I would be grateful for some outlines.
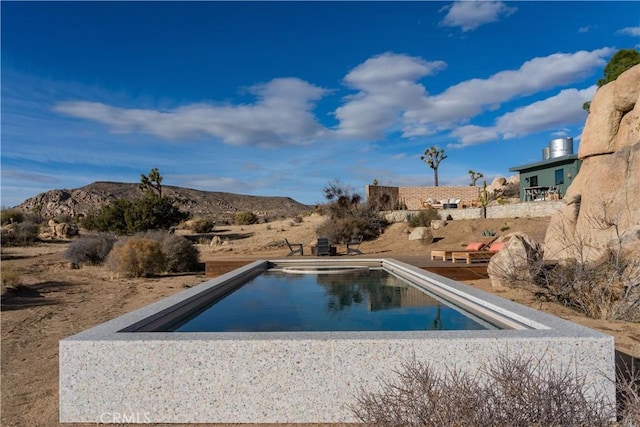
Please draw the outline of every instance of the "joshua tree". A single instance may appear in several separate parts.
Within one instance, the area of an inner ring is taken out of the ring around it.
[[[470,186],[475,186],[478,179],[482,178],[483,176],[483,174],[479,172],[476,172],[472,170],[469,170],[468,174],[469,173],[471,180]]]
[[[140,189],[145,193],[148,191],[157,193],[158,197],[162,197],[162,190],[161,183],[163,179],[159,172],[157,168],[153,168],[148,175],[141,174],[141,181],[139,185]]]
[[[447,158],[445,154],[445,150],[443,149],[438,150],[435,146],[432,146],[425,151],[423,156],[421,156],[421,160],[427,163],[434,171],[434,185],[438,187],[438,168],[441,161]]]

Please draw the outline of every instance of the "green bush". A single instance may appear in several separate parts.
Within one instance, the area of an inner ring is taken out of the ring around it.
[[[134,236],[117,243],[113,248],[107,258],[106,263],[108,269],[124,277],[140,277],[154,275],[164,272],[166,263],[160,242],[149,238]]]
[[[88,215],[82,223],[86,229],[104,232],[113,232],[119,234],[133,234],[137,232],[152,230],[167,230],[188,218],[189,214],[179,210],[170,198],[162,197],[147,192],[143,198],[132,201],[120,199],[102,207],[98,212]]]
[[[239,212],[234,215],[234,224],[239,225],[249,225],[257,223],[259,219],[256,214],[250,211],[242,211],[244,212]]]
[[[11,223],[16,223],[24,221],[24,215],[21,211],[14,209],[2,209],[0,212],[1,224],[4,225]]]
[[[1,235],[2,245],[5,246],[28,246],[33,244],[39,240],[39,226],[35,223],[26,221],[24,222],[15,223],[2,229]]]
[[[377,213],[363,209],[359,214],[354,216],[336,219],[329,219],[324,222],[317,228],[316,232],[319,236],[328,237],[334,243],[338,243],[345,244],[361,235],[365,241],[377,239],[389,223],[377,214]]]
[[[409,222],[410,227],[429,227],[432,220],[437,220],[441,219],[439,212],[435,209],[431,207],[427,208],[429,209],[421,210],[418,214],[410,216]]]
[[[87,264],[92,265],[98,265],[103,263],[112,249],[116,239],[113,234],[100,233],[100,234],[81,236],[69,245],[64,254],[65,259],[77,265]]]

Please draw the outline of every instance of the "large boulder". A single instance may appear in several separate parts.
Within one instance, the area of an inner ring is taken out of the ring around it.
[[[537,242],[525,233],[520,232],[516,232],[504,236],[504,241],[508,242],[504,248],[491,257],[487,270],[490,279],[493,287],[520,286],[532,284],[542,264],[542,248]]]
[[[614,99],[615,81],[607,84],[598,89],[591,102],[589,112],[584,129],[582,134],[578,151],[578,157],[582,159],[590,156],[613,153],[615,150],[615,143],[616,137],[623,114],[614,107]]]
[[[433,235],[431,231],[428,227],[415,227],[409,235],[409,240],[420,240],[427,244],[432,243],[433,239]]]
[[[634,107],[640,94],[640,85],[637,83],[640,82],[640,66],[635,66],[622,74],[615,80],[614,91],[614,106],[616,110],[625,113],[632,110]]]
[[[628,240],[627,235],[640,226],[640,107],[639,97],[640,89],[640,65],[636,65],[612,82],[600,88],[595,94],[581,140],[578,155],[582,162],[580,170],[569,187],[564,198],[565,206],[551,219],[544,242],[544,259],[565,260],[572,258],[583,261],[594,261],[611,249],[623,247]],[[636,100],[633,104],[629,104],[630,99]]]

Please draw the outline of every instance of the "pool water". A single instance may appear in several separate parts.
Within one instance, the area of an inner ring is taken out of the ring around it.
[[[255,277],[229,294],[175,324],[171,325],[162,330],[180,332],[275,332],[298,331],[392,331],[497,329],[492,325],[448,304],[436,297],[383,269],[367,269],[341,273],[293,274],[280,270],[269,270]]]

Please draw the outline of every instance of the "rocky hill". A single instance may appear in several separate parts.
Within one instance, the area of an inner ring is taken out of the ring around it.
[[[212,218],[219,222],[230,220],[236,212],[251,211],[262,217],[291,217],[313,208],[286,197],[272,197],[243,195],[221,192],[211,192],[171,186],[162,186],[163,195],[174,199],[181,210],[189,212],[194,216],[204,216]],[[39,213],[46,218],[51,218],[62,215],[83,216],[90,212],[95,211],[103,205],[118,199],[132,200],[140,197],[142,193],[137,184],[131,183],[103,182],[96,182],[77,189],[58,189],[45,192],[28,199],[16,207],[19,211],[34,213]]]

